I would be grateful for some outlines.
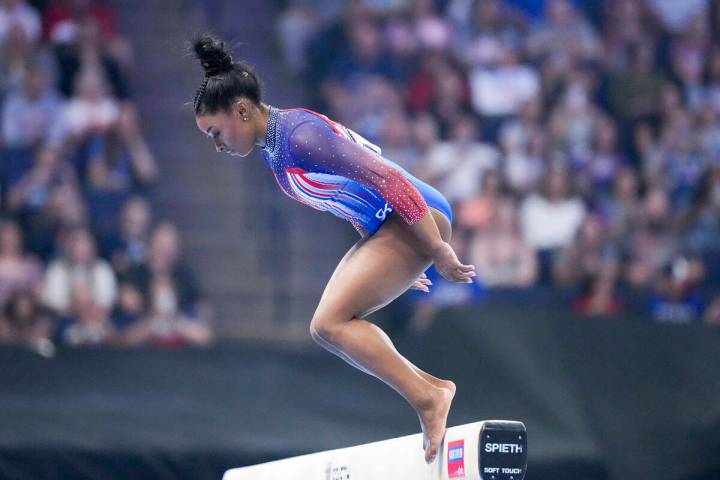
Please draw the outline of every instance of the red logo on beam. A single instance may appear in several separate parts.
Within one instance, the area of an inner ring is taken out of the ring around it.
[[[448,477],[451,478],[465,477],[464,464],[464,439],[460,440],[454,441],[448,443]]]

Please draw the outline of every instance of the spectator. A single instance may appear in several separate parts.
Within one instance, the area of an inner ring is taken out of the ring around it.
[[[640,290],[649,287],[652,280],[671,259],[678,248],[678,239],[673,233],[671,228],[675,221],[671,215],[670,201],[667,193],[662,187],[654,187],[646,193],[642,201],[638,222],[623,240],[625,252],[630,256],[626,269],[626,282],[633,287]]]
[[[483,172],[498,168],[499,154],[495,148],[490,145],[481,143],[476,140],[478,134],[476,121],[471,117],[463,117],[454,122],[450,141],[438,143],[429,150],[418,170],[418,175],[437,187],[447,198],[451,202],[458,202],[468,199],[478,192]]]
[[[467,255],[475,266],[478,273],[479,281],[489,288],[524,288],[533,285],[536,281],[538,270],[537,260],[534,252],[521,236],[517,224],[514,206],[511,201],[507,200],[499,202],[492,212],[492,219],[486,228],[479,230],[471,237]]]
[[[541,24],[528,37],[526,47],[532,58],[539,59],[554,56],[562,56],[568,58],[571,64],[575,61],[595,61],[601,52],[601,43],[591,24],[576,10],[569,0],[549,0],[545,2],[546,8],[545,15],[546,23]]]
[[[0,309],[4,306],[17,291],[38,292],[41,284],[43,272],[41,264],[34,256],[24,254],[22,233],[18,225],[13,220],[3,220],[0,224]]]
[[[614,184],[612,194],[600,199],[598,203],[598,210],[602,218],[606,221],[609,228],[609,234],[611,239],[618,239],[633,228],[639,220],[640,208],[638,179],[634,170],[629,167],[622,167],[613,180]]]
[[[607,242],[607,230],[598,216],[590,214],[586,216],[578,232],[578,238],[561,251],[554,266],[554,279],[557,285],[568,287],[576,287],[585,283],[593,283],[592,280],[601,276],[601,272],[618,262],[615,253]]]
[[[114,304],[117,292],[117,287],[115,275],[110,266],[106,261],[97,257],[94,238],[88,230],[83,228],[77,228],[66,233],[64,241],[64,255],[50,263],[46,273],[44,291],[44,302],[58,314],[67,314],[72,308],[76,308],[75,314],[106,318]],[[102,315],[94,310],[103,310]],[[76,295],[77,290],[83,291]]]
[[[522,63],[518,57],[518,53],[511,48],[503,47],[497,52],[496,57],[484,64],[475,66],[470,72],[469,81],[473,108],[480,115],[497,123],[511,115],[517,114],[525,103],[531,100],[540,91],[540,78],[537,72],[532,66]]]
[[[555,150],[562,153],[572,161],[586,158],[590,155],[594,133],[601,115],[599,108],[591,100],[591,82],[587,75],[573,72],[570,76],[557,104],[550,114],[548,129],[551,147]]]
[[[181,261],[179,239],[177,231],[173,225],[168,223],[160,223],[154,230],[151,237],[148,263],[138,266],[127,278],[140,292],[147,292],[147,317],[127,331],[127,341],[131,344],[149,343],[162,346],[197,345],[206,345],[213,339],[209,325],[210,312],[202,300],[194,275]]]
[[[115,332],[109,320],[108,310],[97,303],[91,290],[85,286],[81,286],[72,291],[70,308],[65,317],[58,325],[56,336],[60,343],[74,347],[83,346],[90,346],[107,345],[114,341]]]
[[[484,171],[480,177],[481,187],[478,193],[472,197],[465,200],[458,205],[457,212],[457,225],[461,233],[468,232],[475,232],[487,229],[491,227],[497,211],[501,204],[509,202],[503,195],[501,181],[499,174],[495,169]]]
[[[543,189],[538,193],[532,194],[525,199],[520,207],[520,222],[521,230],[524,240],[539,254],[540,270],[540,280],[544,285],[550,282],[550,272],[555,256],[560,249],[569,245],[575,236],[585,216],[586,208],[579,198],[570,194],[570,189],[568,173],[564,170],[556,167],[548,172]]]
[[[612,317],[622,313],[624,309],[624,305],[617,291],[617,264],[606,264],[598,276],[590,278],[583,282],[580,295],[573,300],[573,311],[580,316],[589,317]]]
[[[24,345],[28,346],[43,356],[52,356],[54,352],[54,346],[50,340],[52,324],[50,316],[42,306],[33,292],[28,290],[16,290],[3,306],[2,313],[0,317],[0,342]]]
[[[41,31],[41,21],[40,16],[36,9],[30,5],[24,0],[2,0],[0,3],[0,46],[5,47],[13,30],[18,29],[31,45],[35,43],[40,39]]]
[[[597,122],[592,143],[592,152],[586,160],[578,159],[574,169],[586,172],[596,192],[602,195],[607,196],[615,178],[620,170],[627,162],[619,150],[617,128],[613,121],[605,116],[601,116]]]
[[[146,299],[142,292],[135,286],[126,282],[124,282],[119,285],[118,298],[115,307],[111,315],[111,321],[114,328],[117,333],[117,343],[120,345],[132,345],[134,342],[132,330],[145,318],[146,313]]]
[[[62,225],[71,226],[81,223],[84,218],[84,211],[80,201],[79,186],[73,169],[63,160],[59,151],[48,146],[39,150],[35,164],[30,171],[20,178],[8,193],[8,206],[11,212],[16,215],[26,234],[28,249],[46,260],[54,253],[54,242],[55,234]]]
[[[148,253],[148,244],[151,219],[150,205],[143,197],[137,196],[129,199],[125,204],[123,209],[119,235],[105,238],[103,251],[111,260],[115,270],[119,275],[124,276],[130,273],[130,271],[146,262]]]
[[[412,138],[411,122],[404,110],[398,108],[387,113],[384,120],[384,125],[382,129],[381,140],[383,155],[412,173],[417,170],[419,155],[418,149],[413,145]]]
[[[2,106],[2,139],[4,147],[2,153],[2,167],[3,190],[10,189],[26,173],[30,170],[36,150],[44,142],[51,127],[56,120],[61,107],[60,99],[48,84],[48,73],[41,67],[35,64],[28,72],[22,84],[21,88],[10,91]]]
[[[34,55],[41,30],[40,18],[38,12],[24,0],[0,0],[0,87],[9,88],[20,88],[29,63]]]
[[[660,322],[683,323],[692,323],[702,321],[705,305],[701,294],[698,289],[704,274],[704,267],[700,259],[693,257],[675,257],[670,264],[663,269],[661,276],[655,285],[654,293],[651,298],[648,312],[653,319]]]
[[[503,123],[500,129],[499,141],[503,154],[503,174],[504,180],[513,191],[519,194],[526,194],[534,190],[545,173],[546,167],[545,149],[546,145],[545,134],[540,123],[541,118],[541,108],[539,99],[533,99],[524,105],[517,118]]]
[[[454,54],[468,66],[488,63],[496,53],[506,47],[517,52],[521,49],[526,29],[526,19],[506,3],[496,0],[484,0],[473,2],[453,1],[449,7],[448,15],[457,26],[455,37]]]
[[[429,53],[422,61],[418,73],[412,78],[408,87],[407,101],[411,112],[427,112],[432,114],[438,124],[441,137],[447,138],[452,126],[459,118],[468,114],[467,104],[470,92],[467,82],[461,70],[452,62],[437,53]]]
[[[52,132],[51,139],[54,145],[61,146],[67,141],[71,141],[76,145],[80,145],[94,138],[96,139],[108,133],[112,128],[116,126],[119,119],[120,109],[118,102],[107,93],[107,86],[102,71],[94,68],[89,68],[78,75],[76,80],[75,93],[63,110],[56,129]]]
[[[631,53],[628,60],[629,66],[612,73],[609,79],[608,92],[608,103],[613,114],[617,116],[621,124],[631,127],[639,122],[646,121],[656,121],[659,114],[660,101],[666,82],[665,75],[656,68],[652,45],[644,43],[630,46]]]

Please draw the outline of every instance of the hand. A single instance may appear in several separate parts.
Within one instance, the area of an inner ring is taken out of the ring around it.
[[[432,285],[432,281],[428,278],[425,273],[422,273],[418,279],[414,282],[410,289],[420,290],[429,293],[429,285]]]
[[[443,242],[440,246],[433,251],[433,260],[437,271],[446,279],[455,282],[472,283],[472,277],[476,276],[474,265],[465,265],[460,262],[451,246],[447,242]]]

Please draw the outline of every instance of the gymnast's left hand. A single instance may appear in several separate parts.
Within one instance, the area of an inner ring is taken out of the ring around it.
[[[450,244],[446,242],[443,242],[434,250],[432,255],[436,270],[446,279],[455,282],[468,283],[472,283],[472,277],[476,276],[474,265],[465,265],[460,262]]]
[[[414,282],[410,289],[420,290],[429,293],[429,286],[432,285],[432,281],[427,277],[425,273],[422,273],[418,279]]]

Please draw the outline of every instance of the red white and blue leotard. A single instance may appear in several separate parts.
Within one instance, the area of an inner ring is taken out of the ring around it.
[[[428,212],[428,206],[438,208],[452,221],[452,212],[446,199],[436,189],[414,177],[400,166],[383,157],[379,148],[351,130],[318,113],[304,109],[291,109],[281,110],[271,106],[265,144],[262,153],[283,191],[293,198],[314,208],[329,212],[352,223],[359,230],[372,235],[395,210],[409,225],[417,222]]]

